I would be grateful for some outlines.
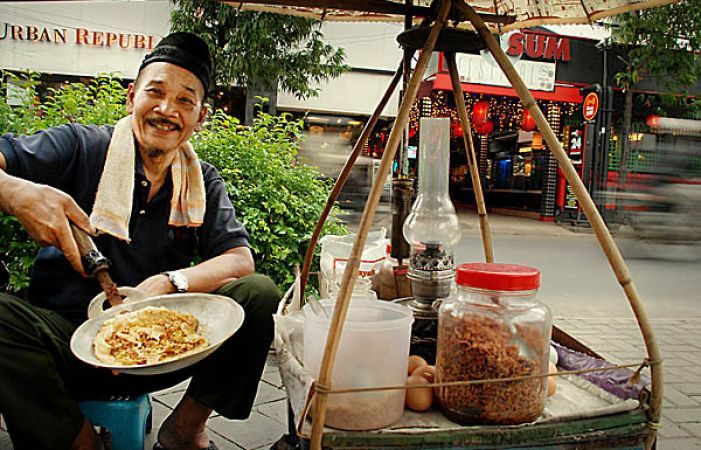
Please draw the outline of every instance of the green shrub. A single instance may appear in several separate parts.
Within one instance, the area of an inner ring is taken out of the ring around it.
[[[292,268],[297,264],[301,265],[315,225],[321,214],[332,185],[324,179],[316,168],[297,164],[297,154],[302,124],[300,120],[293,120],[289,114],[274,116],[261,112],[250,127],[243,127],[237,119],[218,111],[214,113],[202,131],[195,135],[192,142],[200,157],[218,168],[227,185],[228,192],[240,219],[251,235],[251,247],[255,256],[257,270],[270,276],[282,287],[289,286],[294,277]],[[336,211],[325,225],[322,234],[347,234],[346,227],[335,219]]]
[[[257,270],[270,276],[281,288],[285,288],[293,281],[293,265],[302,263],[308,242],[331,189],[330,183],[322,178],[317,169],[297,164],[297,151],[302,123],[285,114],[278,116],[260,114],[251,127],[242,126],[239,121],[217,110],[206,123],[203,130],[192,139],[193,145],[202,159],[211,163],[219,170],[227,185],[228,192],[237,211],[237,216],[251,234],[251,247],[255,255]],[[116,123],[125,113],[125,91],[117,78],[111,75],[99,76],[88,85],[72,83],[50,91],[48,98],[41,102],[37,101],[33,85],[36,76],[28,75],[24,77],[26,94],[21,106],[8,106],[4,95],[0,97],[0,133],[30,134],[42,129],[69,122],[89,123],[99,125]],[[27,286],[32,263],[38,247],[28,236],[15,218],[0,214],[0,251],[11,272],[10,291],[20,295]],[[335,219],[337,209],[327,223],[322,234],[345,234],[347,229]],[[0,87],[4,93],[7,85],[2,83]]]
[[[50,89],[48,97],[42,102],[37,97],[35,86],[38,78],[37,74],[15,74],[3,71],[0,90],[3,94],[0,98],[0,133],[11,133],[19,135],[32,134],[40,130],[70,122],[89,123],[99,125],[114,123],[125,114],[125,90],[115,75],[99,75],[88,86],[80,83],[65,84],[59,89]],[[15,218],[0,213],[0,254],[10,270],[10,291],[22,297],[29,282],[29,276],[38,247],[29,237]],[[22,103],[17,106],[9,106],[6,96],[9,81],[21,87],[20,95],[15,98]]]

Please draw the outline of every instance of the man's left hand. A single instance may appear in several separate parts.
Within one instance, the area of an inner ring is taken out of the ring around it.
[[[135,288],[148,296],[152,296],[175,293],[175,289],[173,285],[165,274],[157,274],[146,279]]]

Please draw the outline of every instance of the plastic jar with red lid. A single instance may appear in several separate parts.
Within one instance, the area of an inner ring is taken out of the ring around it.
[[[540,283],[540,273],[538,269],[514,264],[470,263],[458,265],[456,272],[457,290],[440,305],[439,312],[436,370],[436,382],[497,379],[547,374],[552,322],[551,312],[547,306],[535,299]],[[436,387],[438,403],[446,417],[461,424],[516,424],[534,421],[542,414],[547,396],[547,378],[532,378],[521,381],[495,382],[454,386]]]

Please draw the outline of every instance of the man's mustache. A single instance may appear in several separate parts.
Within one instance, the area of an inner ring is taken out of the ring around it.
[[[174,126],[176,130],[180,130],[181,128],[179,125],[167,119],[161,118],[149,118],[151,119],[147,119],[147,123],[151,124],[152,125],[170,125]]]

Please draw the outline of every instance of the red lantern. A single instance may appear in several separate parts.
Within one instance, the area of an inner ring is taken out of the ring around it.
[[[489,103],[485,101],[479,101],[474,104],[472,114],[472,123],[477,127],[483,125],[487,122],[487,118],[489,106]]]
[[[408,136],[410,139],[414,137],[417,133],[417,129],[415,128],[409,128]]]
[[[646,123],[649,127],[653,128],[658,126],[659,124],[659,120],[660,116],[652,114],[646,118]]]
[[[521,126],[521,130],[529,132],[535,130],[536,126],[535,120],[528,109],[524,109],[523,112],[523,117]]]
[[[462,137],[463,133],[463,129],[461,123],[458,121],[453,123],[452,128],[452,134],[454,138],[457,138]]]
[[[483,124],[475,128],[476,132],[480,134],[486,135],[490,134],[493,130],[493,123],[492,121],[488,121]]]

